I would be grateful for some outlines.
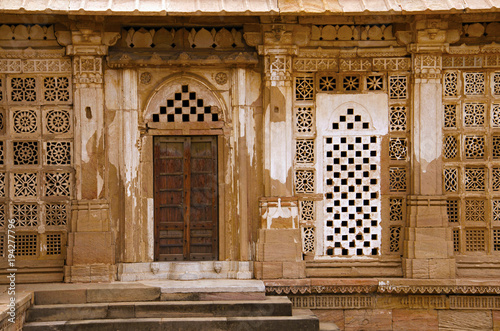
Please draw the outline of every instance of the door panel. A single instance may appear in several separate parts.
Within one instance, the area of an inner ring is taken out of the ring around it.
[[[218,233],[217,224],[218,220],[217,195],[217,138],[212,136],[192,137],[155,137],[154,144],[155,212],[155,260],[216,260],[218,255]]]

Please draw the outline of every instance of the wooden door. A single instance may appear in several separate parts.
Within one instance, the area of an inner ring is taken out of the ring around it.
[[[217,157],[217,138],[213,136],[187,136],[183,137],[155,137],[154,145],[155,235],[155,261],[186,261],[217,260],[218,254],[218,226]]]

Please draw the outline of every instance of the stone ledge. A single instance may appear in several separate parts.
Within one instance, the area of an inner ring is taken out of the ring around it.
[[[500,294],[500,281],[488,279],[451,279],[439,280],[417,279],[343,279],[321,279],[296,279],[274,280],[263,280],[266,287],[266,293],[271,294],[306,294],[339,293],[356,293],[360,294],[365,293],[411,294]]]

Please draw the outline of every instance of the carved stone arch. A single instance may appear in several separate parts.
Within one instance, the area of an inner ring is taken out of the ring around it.
[[[176,127],[182,126],[187,128],[200,125],[195,123],[204,123],[207,128],[218,128],[222,127],[230,121],[229,114],[226,104],[221,95],[217,92],[215,87],[203,78],[194,74],[188,73],[182,73],[169,76],[154,90],[146,103],[141,118],[141,122],[149,127],[162,128],[168,129],[169,124],[175,124]]]

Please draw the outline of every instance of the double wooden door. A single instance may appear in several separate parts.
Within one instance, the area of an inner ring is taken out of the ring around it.
[[[154,138],[154,176],[155,206],[155,261],[185,261],[218,260],[218,226],[217,157],[217,136],[187,136],[171,137],[163,136]]]

